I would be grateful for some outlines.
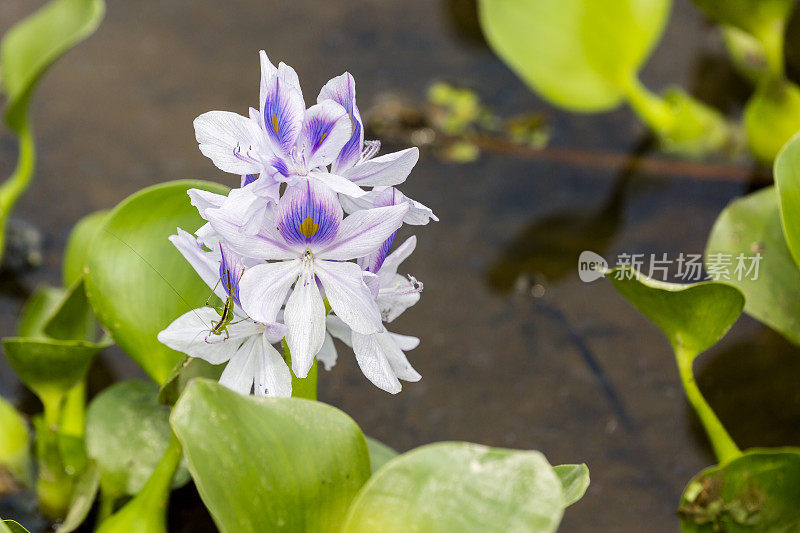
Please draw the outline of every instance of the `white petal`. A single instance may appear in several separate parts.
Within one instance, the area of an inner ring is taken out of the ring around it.
[[[362,271],[362,276],[373,297],[373,298],[377,298],[380,290],[380,278],[375,274],[371,272],[366,271]]]
[[[261,396],[280,397],[290,397],[292,392],[292,377],[289,368],[281,355],[264,335],[261,342],[261,353],[257,360],[257,366],[255,376],[254,391],[255,395]]]
[[[420,290],[419,283],[414,283],[399,274],[394,274],[392,282],[384,284],[378,294],[377,303],[381,313],[382,320],[386,322],[391,322],[394,320],[407,309],[417,303],[420,298]]]
[[[317,355],[317,360],[323,365],[325,370],[331,370],[336,363],[338,355],[331,335],[326,333],[323,345]]]
[[[301,265],[299,259],[295,260],[261,264],[247,269],[241,279],[239,289],[243,309],[252,319],[262,323],[270,323],[275,321],[279,310],[284,303],[287,293],[299,274]]]
[[[249,395],[252,389],[258,367],[258,360],[260,348],[260,338],[256,337],[252,337],[245,342],[232,358],[224,370],[220,378],[219,383],[224,386],[241,394]]]
[[[282,260],[296,258],[298,254],[287,245],[276,229],[265,223],[256,235],[249,235],[244,232],[242,225],[231,219],[233,214],[219,209],[210,209],[206,211],[209,222],[216,231],[231,249],[245,257],[268,260]]]
[[[348,179],[338,175],[325,172],[311,172],[310,175],[326,185],[335,192],[344,195],[356,198],[364,196],[367,192]]]
[[[158,340],[173,350],[179,351],[193,357],[203,359],[212,364],[220,364],[230,359],[244,339],[259,332],[251,322],[231,325],[227,327],[231,338],[225,339],[225,334],[218,336],[209,336],[212,324],[220,319],[219,314],[212,308],[204,307],[187,312],[175,320],[164,330],[158,334]]]
[[[402,387],[389,362],[380,343],[378,334],[364,335],[353,332],[353,347],[358,364],[365,376],[374,384],[383,390],[393,394],[397,394],[401,391]]]
[[[313,364],[314,358],[323,345],[325,336],[325,307],[314,276],[314,272],[310,266],[305,266],[285,307],[284,319],[288,329],[286,340],[291,352],[292,369],[298,378],[306,378]]]
[[[389,332],[390,337],[391,337],[399,348],[403,351],[409,351],[414,349],[418,347],[420,343],[420,339],[416,337],[398,334]]]
[[[220,263],[212,257],[212,253],[203,250],[198,243],[195,237],[178,227],[176,235],[171,235],[169,239],[206,284],[211,288],[220,299],[225,300],[227,295],[223,287],[218,282],[220,278],[219,269]]]
[[[226,196],[199,189],[189,189],[187,192],[190,198],[191,204],[197,208],[200,215],[205,219],[205,210],[209,208],[218,208],[224,203]]]
[[[400,264],[412,254],[416,246],[417,242],[416,236],[411,236],[386,257],[378,273],[381,280],[389,281],[393,279],[393,275],[397,273],[397,270]]]
[[[276,69],[262,49],[260,53],[261,67],[261,81],[259,117],[259,123],[264,129],[267,141],[275,154],[286,156],[295,144],[301,131],[305,107],[297,73],[282,61]]]
[[[194,121],[195,133],[201,152],[212,160],[217,167],[226,172],[237,174],[256,174],[261,172],[262,166],[257,155],[261,132],[259,126],[248,118],[231,112],[221,111],[211,111],[198,116]]]
[[[356,263],[315,260],[315,270],[325,290],[329,304],[338,317],[342,319],[351,329],[366,334],[378,332],[382,329],[379,309],[369,289],[364,282],[361,274],[361,270]]]
[[[402,221],[409,208],[409,204],[405,203],[401,205],[370,209],[359,211],[344,218],[333,243],[317,254],[321,258],[334,260],[348,260],[368,255],[376,250],[402,225]]]
[[[334,338],[338,339],[348,346],[352,348],[352,336],[351,329],[337,316],[329,314],[326,321],[327,332]]]
[[[408,149],[374,158],[356,165],[348,169],[341,171],[342,175],[360,186],[393,186],[404,182],[419,159],[419,150],[414,147]]]
[[[399,337],[408,344],[412,344],[412,338],[418,344],[419,340],[412,337],[408,337],[397,335],[385,331],[377,335],[378,341],[395,375],[400,379],[411,382],[415,382],[420,380],[421,376],[411,365],[395,339]]]

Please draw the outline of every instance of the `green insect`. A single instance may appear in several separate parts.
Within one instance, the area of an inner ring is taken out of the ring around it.
[[[239,323],[241,321],[233,322],[234,316],[233,310],[234,308],[234,295],[238,287],[238,284],[241,279],[244,269],[239,274],[236,284],[232,283],[230,270],[225,269],[216,284],[205,305],[208,305],[219,283],[222,282],[227,296],[221,308],[215,308],[215,311],[219,314],[220,318],[217,322],[212,322],[210,332],[206,339],[206,343],[211,335],[221,336],[224,331],[225,334],[225,340],[229,339],[230,335],[227,328],[232,325]]]

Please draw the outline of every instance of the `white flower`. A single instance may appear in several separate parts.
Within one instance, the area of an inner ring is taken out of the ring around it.
[[[318,280],[332,309],[352,330],[365,334],[377,333],[382,330],[381,315],[375,299],[364,281],[361,268],[357,264],[347,261],[373,253],[399,228],[409,208],[407,204],[360,211],[343,219],[343,212],[335,193],[315,180],[310,179],[288,189],[256,235],[246,235],[224,209],[207,209],[205,214],[213,228],[234,251],[246,257],[274,262],[258,264],[247,269],[240,282],[242,306],[250,317],[262,323],[274,322],[285,300],[284,320],[288,329],[286,340],[292,355],[292,369],[298,378],[306,377],[325,340],[325,307]],[[286,300],[292,284],[294,289]]]
[[[204,251],[193,236],[178,228],[178,234],[169,238],[206,283],[224,302],[230,296],[233,301],[233,318],[226,331],[212,332],[213,325],[221,319],[216,309],[205,307],[192,310],[179,317],[157,336],[159,341],[173,349],[216,365],[228,362],[220,379],[220,383],[242,394],[250,394],[252,389],[256,395],[275,396],[291,396],[292,378],[288,367],[281,355],[272,344],[278,342],[285,336],[286,326],[274,322],[258,323],[245,316],[239,304],[239,293],[240,278],[245,268],[241,260],[221,246],[218,253]]]

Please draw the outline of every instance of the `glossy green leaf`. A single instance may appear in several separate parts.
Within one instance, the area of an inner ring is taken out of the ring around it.
[[[797,531],[800,526],[800,450],[795,448],[753,449],[728,463],[706,469],[693,478],[684,491],[679,512],[681,519],[681,530],[686,533],[699,533],[723,531],[727,533],[766,532],[784,532]]]
[[[96,236],[100,231],[109,213],[106,209],[92,213],[82,218],[74,227],[70,235],[65,249],[63,263],[62,267],[64,284],[69,286],[76,282],[84,273],[84,267],[91,243]]]
[[[343,533],[397,533],[460,532],[501,533],[516,532],[535,533],[556,531],[566,504],[560,480],[544,456],[539,452],[502,449],[467,443],[447,442],[423,446],[393,459],[377,472],[360,491],[348,514]]]
[[[12,520],[5,520],[0,522],[0,533],[29,533],[27,529],[25,528],[17,522]]]
[[[163,456],[145,485],[138,494],[118,511],[108,518],[96,529],[96,533],[167,533],[167,509],[172,481],[179,467],[182,456],[181,446],[173,434]]]
[[[110,214],[91,244],[86,262],[86,293],[98,319],[112,334],[116,342],[159,384],[164,384],[175,366],[184,355],[167,348],[157,340],[157,334],[183,313],[204,304],[211,292],[168,239],[180,227],[192,233],[204,223],[190,202],[186,192],[190,188],[200,188],[223,194],[228,190],[220,185],[208,182],[187,180],[170,182],[145,189],[124,200]]]
[[[671,0],[620,0],[613,2],[599,2],[595,0],[479,0],[480,22],[488,41],[496,53],[526,82],[542,96],[558,106],[575,111],[593,112],[612,109],[622,101],[630,83],[658,40],[668,18]]]
[[[588,467],[584,464],[570,464],[568,465],[559,465],[554,467],[554,471],[561,481],[564,492],[565,501],[565,505],[568,506],[580,500],[584,495],[590,484],[590,477]]]
[[[725,282],[737,287],[745,296],[745,312],[779,332],[793,343],[800,344],[800,299],[794,296],[800,293],[800,271],[791,256],[782,229],[777,195],[775,188],[771,187],[733,201],[720,215],[711,230],[705,256],[707,263],[710,257],[736,257],[739,253],[749,256],[761,255],[757,279],[733,277]]]
[[[11,487],[4,486],[9,475],[18,483],[25,485],[30,484],[32,478],[30,446],[30,435],[27,423],[20,413],[9,403],[0,396],[0,495]]]
[[[397,451],[377,440],[370,437],[366,437],[367,444],[370,458],[371,470],[373,474],[381,468],[385,464],[399,455]]]
[[[18,336],[23,337],[40,337],[44,336],[44,328],[55,310],[63,299],[65,294],[65,289],[53,287],[46,285],[41,285],[36,288],[23,309],[17,331]]]
[[[697,355],[716,344],[735,322],[741,313],[744,305],[744,297],[734,286],[716,282],[705,282],[690,284],[674,284],[651,279],[627,267],[622,267],[608,272],[608,277],[620,293],[665,334],[672,346],[686,395],[704,427],[719,460],[727,460],[739,455],[740,451],[702,395],[694,379],[692,364]]]
[[[357,425],[344,413],[325,404],[294,398],[259,398],[240,395],[214,382],[199,379],[191,382],[175,406],[171,420],[174,431],[182,443],[188,466],[200,494],[222,533],[262,532],[281,528],[294,532],[330,532],[339,530],[346,511],[357,492],[370,475],[370,462],[366,442]]]
[[[104,495],[114,498],[137,494],[145,484],[167,449],[171,434],[169,422],[169,409],[157,402],[158,386],[152,382],[136,381],[127,381],[113,385],[93,400],[87,413],[86,444],[88,454],[97,464],[101,473],[101,483]],[[184,468],[175,479],[176,487],[188,481],[188,473]]]
[[[73,46],[93,33],[103,17],[105,6],[103,0],[54,0],[15,26],[5,35],[0,43],[0,70],[3,89],[7,97],[6,110],[6,122],[13,130],[18,130],[24,119],[28,102],[38,80],[50,65]]]
[[[86,519],[92,507],[99,489],[100,481],[100,470],[96,463],[91,462],[79,478],[75,486],[68,514],[64,520],[57,528],[56,533],[70,533],[76,530]]]
[[[800,266],[800,134],[794,136],[782,149],[775,160],[774,171],[775,186],[777,190],[780,207],[780,213],[783,231],[787,246],[794,260],[796,265]]]
[[[3,347],[9,363],[26,386],[36,393],[43,402],[60,402],[69,390],[83,380],[93,359],[103,348],[108,347],[107,343],[95,343],[84,341],[70,341],[30,338],[8,337],[3,339]]]
[[[800,88],[788,81],[777,80],[763,82],[745,106],[744,121],[748,144],[753,154],[762,162],[771,163],[775,158],[782,147],[800,128]]]
[[[717,343],[730,328],[739,316],[744,305],[744,297],[734,286],[716,282],[705,282],[690,284],[677,284],[664,282],[649,278],[627,267],[622,267],[609,272],[607,277],[619,292],[666,335],[676,352],[684,352],[694,357]]]

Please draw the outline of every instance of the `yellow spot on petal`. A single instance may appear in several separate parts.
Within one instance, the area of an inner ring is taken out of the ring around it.
[[[299,231],[305,236],[309,238],[316,234],[320,226],[314,221],[310,215],[301,223],[299,227]]]
[[[318,144],[320,144],[324,141],[328,134],[329,133],[325,132],[320,137]]]
[[[272,122],[273,128],[276,134],[279,134],[279,123],[278,118],[276,113],[273,113],[272,118]]]

